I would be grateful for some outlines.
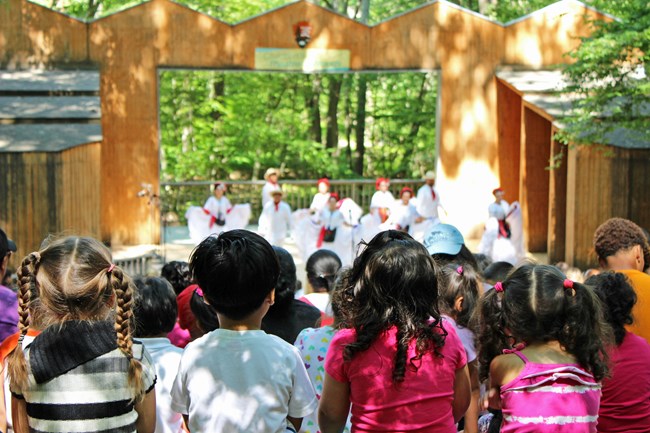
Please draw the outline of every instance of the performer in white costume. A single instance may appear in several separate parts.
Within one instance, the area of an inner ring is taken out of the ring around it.
[[[390,184],[388,178],[378,178],[376,181],[376,191],[371,198],[370,207],[370,212],[362,217],[360,222],[361,228],[361,238],[367,242],[382,230],[387,230],[386,226],[381,225],[387,221],[390,214],[390,210],[393,206],[395,202],[395,198],[388,190]]]
[[[315,214],[320,213],[323,209],[327,207],[327,203],[330,196],[330,183],[328,178],[322,178],[317,181],[317,185],[318,191],[314,196],[311,204],[309,209],[310,213]]]
[[[409,233],[416,220],[419,216],[411,199],[413,198],[414,194],[412,189],[408,187],[403,187],[400,193],[400,199],[395,201],[391,209],[389,217],[385,224],[391,229],[398,230]]]
[[[226,196],[226,184],[222,182],[216,182],[213,186],[213,195],[208,198],[203,207],[193,206],[189,208],[185,215],[188,222],[189,234],[193,242],[198,243],[211,234],[218,233],[234,229],[244,229],[248,224],[251,213],[251,209],[250,204],[246,203],[233,206],[230,201]]]
[[[480,253],[484,254],[492,258],[493,261],[505,261],[514,264],[525,256],[522,233],[521,214],[519,203],[515,202],[511,205],[503,199],[505,193],[502,188],[497,188],[493,190],[495,201],[488,206],[488,220],[487,220],[484,233],[478,248]]]
[[[271,192],[272,200],[265,205],[259,220],[258,232],[272,245],[283,247],[291,221],[291,208],[286,202],[282,201],[283,192],[280,190],[275,190]]]
[[[274,168],[270,168],[265,171],[264,177],[266,182],[262,189],[261,197],[262,199],[262,210],[265,206],[271,199],[271,192],[276,191],[281,189],[278,180],[280,173],[278,169]]]
[[[441,203],[440,196],[435,187],[435,172],[430,170],[425,173],[424,179],[425,183],[418,189],[417,196],[414,201],[416,206],[416,210],[419,215],[411,229],[411,235],[417,240],[422,242],[426,233],[430,232],[434,226],[440,223],[439,212],[441,210],[446,214],[445,210]]]

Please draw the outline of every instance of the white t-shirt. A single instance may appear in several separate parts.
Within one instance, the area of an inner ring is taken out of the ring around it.
[[[157,381],[155,389],[156,395],[156,426],[155,433],[180,433],[184,431],[182,427],[183,421],[181,414],[171,409],[171,398],[170,394],[178,369],[183,350],[171,344],[169,338],[137,338],[145,347],[151,356],[157,376]]]
[[[196,432],[261,433],[284,433],[287,425],[287,416],[302,418],[315,410],[318,404],[315,392],[297,349],[280,338],[260,330],[248,331],[237,331],[217,329],[190,343],[185,349],[171,393],[172,409],[189,416],[189,429]]]

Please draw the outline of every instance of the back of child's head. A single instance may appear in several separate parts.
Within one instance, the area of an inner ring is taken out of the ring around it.
[[[592,287],[604,305],[605,319],[610,325],[613,331],[616,344],[620,345],[623,341],[626,331],[624,326],[633,324],[632,310],[637,300],[636,294],[625,275],[621,273],[611,272],[605,272],[588,278],[585,284]]]
[[[590,370],[598,381],[607,374],[605,346],[610,342],[611,330],[604,320],[600,301],[592,289],[582,284],[568,280],[555,266],[526,264],[512,272],[508,277],[486,293],[481,302],[480,312],[481,332],[479,336],[480,352],[481,376],[486,378],[491,360],[503,350],[511,347],[514,342],[528,344],[557,341],[565,351],[575,356],[579,364]]]
[[[163,266],[161,272],[161,277],[167,280],[171,284],[176,295],[180,294],[185,288],[192,284],[190,272],[188,263],[184,261],[170,261]]]
[[[646,266],[650,261],[650,248],[648,240],[643,231],[637,224],[627,219],[618,218],[610,218],[599,226],[594,233],[593,241],[594,249],[598,258],[601,262],[606,260],[610,256],[616,255],[619,251],[623,251],[640,245]]]
[[[275,299],[274,303],[266,314],[272,316],[279,315],[284,315],[289,309],[292,303],[296,291],[299,285],[296,274],[296,268],[294,260],[290,253],[286,249],[276,246],[272,246],[277,256],[280,266],[280,272],[277,284],[275,288]]]
[[[438,286],[438,304],[441,312],[455,319],[456,323],[462,327],[469,328],[471,327],[470,323],[478,302],[479,296],[479,283],[478,274],[470,267],[464,267],[460,265],[446,265],[442,270],[442,280]],[[457,300],[462,297],[462,301],[457,310]]]
[[[206,300],[219,313],[233,320],[242,320],[260,307],[267,296],[276,286],[279,274],[279,263],[277,257],[270,244],[258,234],[245,230],[231,230],[207,237],[193,251],[190,258],[190,271],[202,290]]]
[[[393,381],[403,380],[407,363],[412,363],[407,358],[408,344],[415,339],[418,359],[426,352],[436,352],[444,343],[444,332],[434,330],[440,326],[440,316],[437,305],[437,294],[436,265],[422,244],[414,240],[407,234],[399,231],[391,230],[379,233],[371,240],[356,259],[347,281],[347,293],[351,293],[354,297],[346,309],[350,326],[355,328],[357,335],[357,341],[346,346],[344,356],[349,360],[356,354],[368,349],[382,332],[394,326],[399,336],[393,372]]]
[[[220,327],[217,313],[213,307],[204,301],[202,289],[197,287],[193,292],[189,302],[190,308],[199,327],[202,333],[207,333],[217,329]]]
[[[473,256],[477,264],[477,266],[476,271],[480,274],[482,274],[487,267],[493,263],[493,261],[491,257],[485,254],[481,253],[473,253]]]
[[[483,279],[492,285],[499,281],[504,281],[507,277],[510,272],[515,268],[511,263],[503,261],[494,262],[486,267],[483,272]]]
[[[178,309],[177,310],[176,296],[170,283],[165,278],[151,277],[139,277],[134,279],[134,283],[136,287],[135,294],[134,316],[135,320],[135,336],[143,338],[150,337],[155,337],[166,334],[172,331],[176,322]]]
[[[313,253],[308,259],[305,266],[305,270],[307,275],[307,279],[314,292],[329,292],[332,290],[336,276],[342,265],[340,258],[335,252],[326,249],[322,249]]]
[[[134,286],[131,280],[119,267],[112,264],[111,255],[107,248],[95,239],[80,237],[67,237],[47,243],[40,251],[31,253],[24,259],[18,271],[20,283],[20,289],[18,294],[19,326],[21,337],[25,335],[30,324],[29,310],[30,300],[35,298],[32,293],[37,293],[40,304],[39,318],[44,326],[60,324],[73,320],[82,321],[107,320],[113,314],[117,345],[129,360],[129,382],[134,390],[140,390],[142,365],[132,356],[132,315]],[[27,385],[27,374],[25,358],[19,343],[10,360],[10,373],[13,391],[20,392]]]

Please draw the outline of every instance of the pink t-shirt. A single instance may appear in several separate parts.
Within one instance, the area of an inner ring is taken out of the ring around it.
[[[465,351],[455,331],[446,325],[447,334],[444,345],[440,350],[442,358],[429,353],[422,358],[417,371],[409,367],[408,360],[404,381],[400,383],[393,383],[392,374],[396,349],[396,327],[384,332],[366,351],[356,354],[348,363],[343,360],[344,346],[356,340],[356,332],[352,329],[341,329],[334,337],[328,350],[325,363],[325,371],[336,380],[350,383],[350,393],[352,421],[352,432],[376,432],[381,431],[398,433],[403,432],[452,433],[456,432],[452,411],[452,405],[456,370],[466,365]],[[415,356],[414,343],[408,349],[408,358]]]
[[[603,387],[597,429],[599,433],[638,433],[650,431],[650,346],[646,340],[632,333],[627,332],[620,346],[609,354],[612,367],[611,377],[603,381]]]

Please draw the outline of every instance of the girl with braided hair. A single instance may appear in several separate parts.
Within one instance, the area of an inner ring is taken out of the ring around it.
[[[150,358],[140,343],[133,342],[133,284],[120,268],[111,263],[111,257],[107,248],[93,238],[67,237],[52,242],[40,251],[31,253],[24,259],[18,272],[20,283],[18,311],[21,340],[9,358],[8,368],[12,400],[14,431],[20,433],[31,431],[49,432],[153,432],[155,428],[155,394],[153,390],[156,379]],[[39,318],[44,330],[24,349],[22,341],[30,324],[30,301],[36,292],[40,303]]]
[[[339,432],[344,426],[351,406],[352,432],[384,431],[401,432],[456,433],[456,423],[469,407],[470,389],[465,351],[455,331],[441,320],[437,305],[437,267],[424,246],[401,231],[389,230],[375,236],[356,259],[342,289],[347,300],[340,308],[345,311],[344,322],[349,328],[340,330],[333,338],[326,355],[324,385],[319,408],[319,422],[322,433]]]
[[[555,266],[526,264],[512,272],[504,282],[498,282],[480,301],[479,364],[480,379],[489,379],[488,403],[491,409],[502,410],[501,432],[534,433],[595,433],[601,394],[600,381],[608,374],[606,348],[611,340],[611,329],[605,322],[599,299],[591,288],[568,279]]]

